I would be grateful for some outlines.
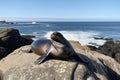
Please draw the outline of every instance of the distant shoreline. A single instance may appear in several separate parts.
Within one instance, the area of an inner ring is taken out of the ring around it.
[[[15,24],[12,22],[8,22],[4,20],[2,21],[0,21],[0,24]]]

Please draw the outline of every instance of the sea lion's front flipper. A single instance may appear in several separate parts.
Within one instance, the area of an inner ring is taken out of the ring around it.
[[[46,53],[39,58],[33,63],[37,64],[40,64],[47,58],[50,53],[49,51],[48,53]]]

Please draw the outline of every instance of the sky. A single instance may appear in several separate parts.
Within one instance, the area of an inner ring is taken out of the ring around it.
[[[75,18],[86,19],[120,19],[120,0],[0,0],[0,17],[19,18],[65,18],[71,19]]]

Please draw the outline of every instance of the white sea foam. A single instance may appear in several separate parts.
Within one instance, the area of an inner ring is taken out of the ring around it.
[[[58,31],[61,32],[63,34],[66,39],[71,40],[75,40],[80,42],[82,46],[83,45],[94,45],[92,44],[97,45],[95,44],[99,45],[103,45],[105,42],[105,40],[97,40],[92,37],[96,37],[101,33],[90,31]],[[51,34],[54,32],[52,31],[48,32],[47,32],[44,37],[47,37],[49,39]]]
[[[45,37],[49,39],[50,39],[50,35],[55,31],[51,31],[47,32],[44,36]]]

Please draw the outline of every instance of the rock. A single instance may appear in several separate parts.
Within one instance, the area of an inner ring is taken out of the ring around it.
[[[33,62],[38,58],[40,57],[32,53],[28,53],[31,49],[30,45],[26,45],[28,46],[24,46],[22,47],[17,49],[6,57],[1,60],[0,61],[0,71],[1,69],[4,73],[7,69],[8,70],[13,67],[22,65],[23,64],[35,63]]]
[[[0,47],[0,59],[1,59],[6,56],[8,56],[6,55],[10,52],[6,49],[8,48]]]
[[[22,37],[29,39],[35,38],[35,36],[33,35],[22,35]]]
[[[90,48],[86,46],[82,46],[78,41],[69,40],[69,41],[71,44],[72,45],[79,48],[83,50],[90,50]]]
[[[19,47],[18,43],[19,45],[19,41],[20,35],[18,30],[10,28],[7,28],[0,31],[0,38],[2,42],[2,44],[0,46],[6,47],[7,48],[11,50],[16,49],[14,48]],[[11,48],[11,46],[12,46],[12,47]]]
[[[78,44],[78,42],[71,42],[71,43],[75,50],[77,54],[85,59],[85,60],[89,60],[90,63],[89,64],[79,63],[77,67],[77,62],[71,60],[71,61],[56,60],[52,60],[52,59],[45,62],[39,65],[35,65],[34,62],[39,56],[36,55],[32,53],[27,53],[30,51],[31,47],[29,46],[25,46],[20,48],[16,50],[12,53],[0,61],[0,69],[3,73],[2,74],[4,78],[4,80],[119,80],[120,78],[120,64],[115,61],[115,60],[108,56],[106,56],[97,52],[85,49],[81,49],[81,45]],[[74,69],[76,65],[76,68],[73,72],[73,67]]]
[[[97,49],[97,47],[90,45],[86,46],[90,48],[90,50],[92,50],[96,51]]]
[[[89,42],[89,44],[87,46],[90,48],[94,48],[92,46],[96,47],[97,48],[101,45],[96,44],[98,43]]]
[[[22,46],[31,44],[33,42],[32,38],[22,37],[21,38],[21,44]],[[20,47],[21,47],[21,46],[20,45]]]
[[[93,37],[94,39],[99,40],[103,40],[112,41],[113,39],[112,38],[108,38],[100,37]]]
[[[17,80],[71,80],[71,76],[72,72],[71,74],[73,68],[75,65],[75,63],[68,62],[57,60],[51,60],[53,61],[48,61],[38,66],[39,65],[35,65],[31,63],[31,64],[24,65],[19,67],[18,66],[10,69],[10,70],[6,72],[4,76],[4,80],[10,80],[8,79]],[[79,65],[77,69],[76,68],[75,76],[74,80],[87,80],[91,78],[91,80],[95,80],[93,79],[98,80],[96,79],[92,76],[92,74],[90,70],[86,68],[87,67],[83,65]],[[101,75],[98,77],[102,80],[107,80],[107,78],[105,76],[106,74],[102,75]]]
[[[120,53],[116,53],[115,58],[115,60],[119,62],[120,64]]]
[[[0,31],[0,46],[5,48],[10,52],[8,53],[4,53],[7,54],[8,54],[16,49],[22,46],[27,45],[32,43],[32,39],[27,39],[29,38],[22,37],[17,29],[10,28],[6,28],[1,30]],[[1,57],[1,56],[0,55],[0,57]]]
[[[0,21],[0,24],[15,24],[12,22],[7,22],[3,20],[4,21]]]
[[[0,21],[0,23],[6,23],[6,21],[2,20],[4,21]]]
[[[116,41],[118,42],[114,41],[107,41],[104,45],[100,46],[96,51],[97,51],[104,54],[109,56],[113,58],[120,63],[120,42]]]

